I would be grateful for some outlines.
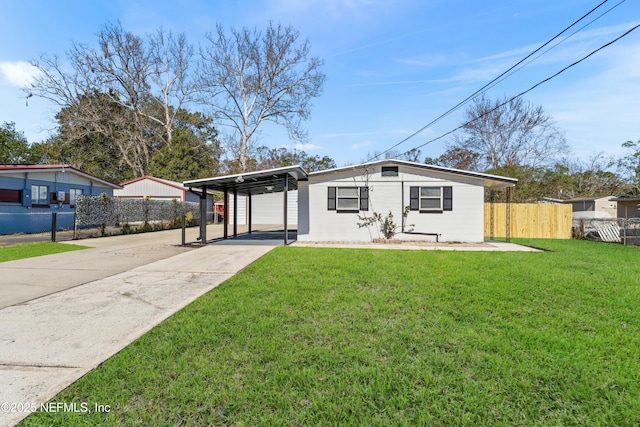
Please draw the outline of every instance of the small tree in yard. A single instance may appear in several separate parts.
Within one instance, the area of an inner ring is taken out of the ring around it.
[[[393,214],[391,211],[385,216],[375,211],[371,217],[361,216],[357,216],[363,223],[357,224],[361,227],[365,227],[373,225],[377,223],[379,226],[382,233],[386,239],[391,239],[399,229],[403,229],[406,225],[406,219],[410,210],[410,206],[406,206],[402,215],[402,225],[398,226],[393,219]],[[413,223],[408,226],[414,227]]]

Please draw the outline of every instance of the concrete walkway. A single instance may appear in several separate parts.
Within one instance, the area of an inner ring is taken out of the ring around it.
[[[156,238],[145,241],[143,235],[106,238],[93,240],[94,249],[59,254],[1,264],[2,289],[24,287],[54,293],[0,309],[0,426],[12,426],[78,379],[180,309],[229,278],[275,247],[277,242],[272,245],[210,245],[195,249],[172,247],[163,243],[159,233],[149,233]],[[56,292],[66,281],[68,289]],[[115,242],[122,237],[138,239]],[[14,298],[20,298],[20,292],[14,292]]]
[[[393,240],[391,241],[382,243],[362,242],[307,242],[297,241],[291,246],[316,247],[343,248],[389,249],[404,250],[435,250],[458,251],[483,251],[516,252],[543,252],[539,249],[517,244],[498,241],[486,241],[482,243],[439,243],[424,241],[399,241]]]

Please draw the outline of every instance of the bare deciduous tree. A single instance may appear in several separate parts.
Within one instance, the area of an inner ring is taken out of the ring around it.
[[[153,149],[166,144],[170,145],[176,123],[176,114],[188,103],[194,99],[197,87],[191,72],[193,61],[193,48],[182,34],[177,36],[160,30],[144,38],[125,31],[121,25],[108,24],[97,34],[97,47],[75,43],[67,53],[68,68],[61,66],[58,58],[45,56],[31,63],[40,70],[40,74],[26,91],[51,101],[74,115],[77,125],[74,130],[82,138],[86,132],[101,132],[116,144],[124,158],[137,175],[146,174]],[[109,118],[113,126],[103,127],[104,118]],[[105,103],[105,97],[110,100],[111,106]]]
[[[311,98],[319,96],[326,76],[320,70],[323,61],[315,57],[308,58],[310,46],[308,41],[300,41],[298,32],[290,26],[275,25],[270,23],[265,32],[245,28],[241,30],[231,29],[231,35],[227,37],[222,26],[218,24],[216,33],[207,34],[208,43],[201,51],[202,59],[200,77],[208,92],[203,101],[211,106],[216,116],[232,129],[240,144],[239,161],[242,171],[247,169],[247,150],[249,141],[263,122],[270,121],[285,127],[293,140],[305,140],[306,134],[300,123],[310,116]]]
[[[437,158],[429,158],[424,161],[427,163],[457,169],[477,171],[481,169],[478,164],[479,153],[463,148],[459,145],[454,145]]]
[[[475,99],[470,107],[466,110],[462,134],[455,135],[448,148],[454,148],[478,154],[479,166],[488,169],[513,166],[524,166],[537,167],[552,163],[554,159],[569,150],[563,134],[557,127],[551,116],[545,113],[541,106],[535,106],[518,98],[509,101],[505,99],[492,101],[482,96]]]

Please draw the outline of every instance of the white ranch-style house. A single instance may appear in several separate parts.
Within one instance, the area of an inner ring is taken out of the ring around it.
[[[372,216],[375,212],[387,217],[390,211],[399,228],[393,238],[407,240],[427,240],[443,242],[482,242],[484,238],[484,189],[497,190],[514,187],[518,181],[512,178],[397,160],[382,160],[367,163],[308,173],[299,166],[295,166],[189,181],[184,183],[185,187],[219,191],[236,196],[247,196],[247,217],[250,233],[253,220],[261,216],[254,208],[253,196],[264,203],[265,195],[270,195],[275,204],[279,203],[286,244],[291,228],[297,228],[297,239],[301,241],[332,242],[341,241],[364,242],[383,237],[378,224],[366,225],[362,218]],[[291,200],[297,200],[297,213],[296,224],[291,224]],[[234,206],[224,206],[228,217],[234,218]],[[404,228],[402,219],[405,209],[408,211]],[[297,190],[296,198],[290,196],[289,192]],[[225,238],[230,236],[225,222]]]

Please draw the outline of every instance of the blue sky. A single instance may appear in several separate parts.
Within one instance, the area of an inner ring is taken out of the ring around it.
[[[293,25],[311,43],[313,55],[324,59],[327,79],[322,96],[315,99],[311,119],[307,123],[309,142],[300,148],[311,154],[329,155],[341,166],[368,160],[368,153],[385,150],[415,132],[483,86],[601,2],[597,0],[490,0],[480,1],[438,0],[277,0],[266,1],[230,0],[184,0],[180,2],[160,0],[55,0],[0,0],[0,122],[15,122],[31,143],[46,139],[53,124],[54,107],[41,99],[30,99],[28,107],[19,86],[27,81],[30,72],[25,63],[45,53],[63,56],[73,42],[92,44],[104,23],[120,21],[125,29],[141,35],[163,27],[177,33],[184,32],[193,44],[203,43],[206,32],[214,31],[217,22],[225,26],[264,28],[269,20]],[[619,156],[622,142],[640,139],[640,29],[528,94],[523,99],[542,106],[564,132],[572,151],[569,155],[583,159],[597,152]],[[487,92],[493,98],[518,94],[624,33],[640,22],[640,3],[636,0],[610,0],[584,23],[612,8],[608,13]],[[464,107],[441,120],[397,148],[403,152],[456,128],[463,119]],[[262,129],[260,145],[295,147],[282,130],[269,126]],[[436,157],[444,151],[445,138],[422,147],[423,156]]]

